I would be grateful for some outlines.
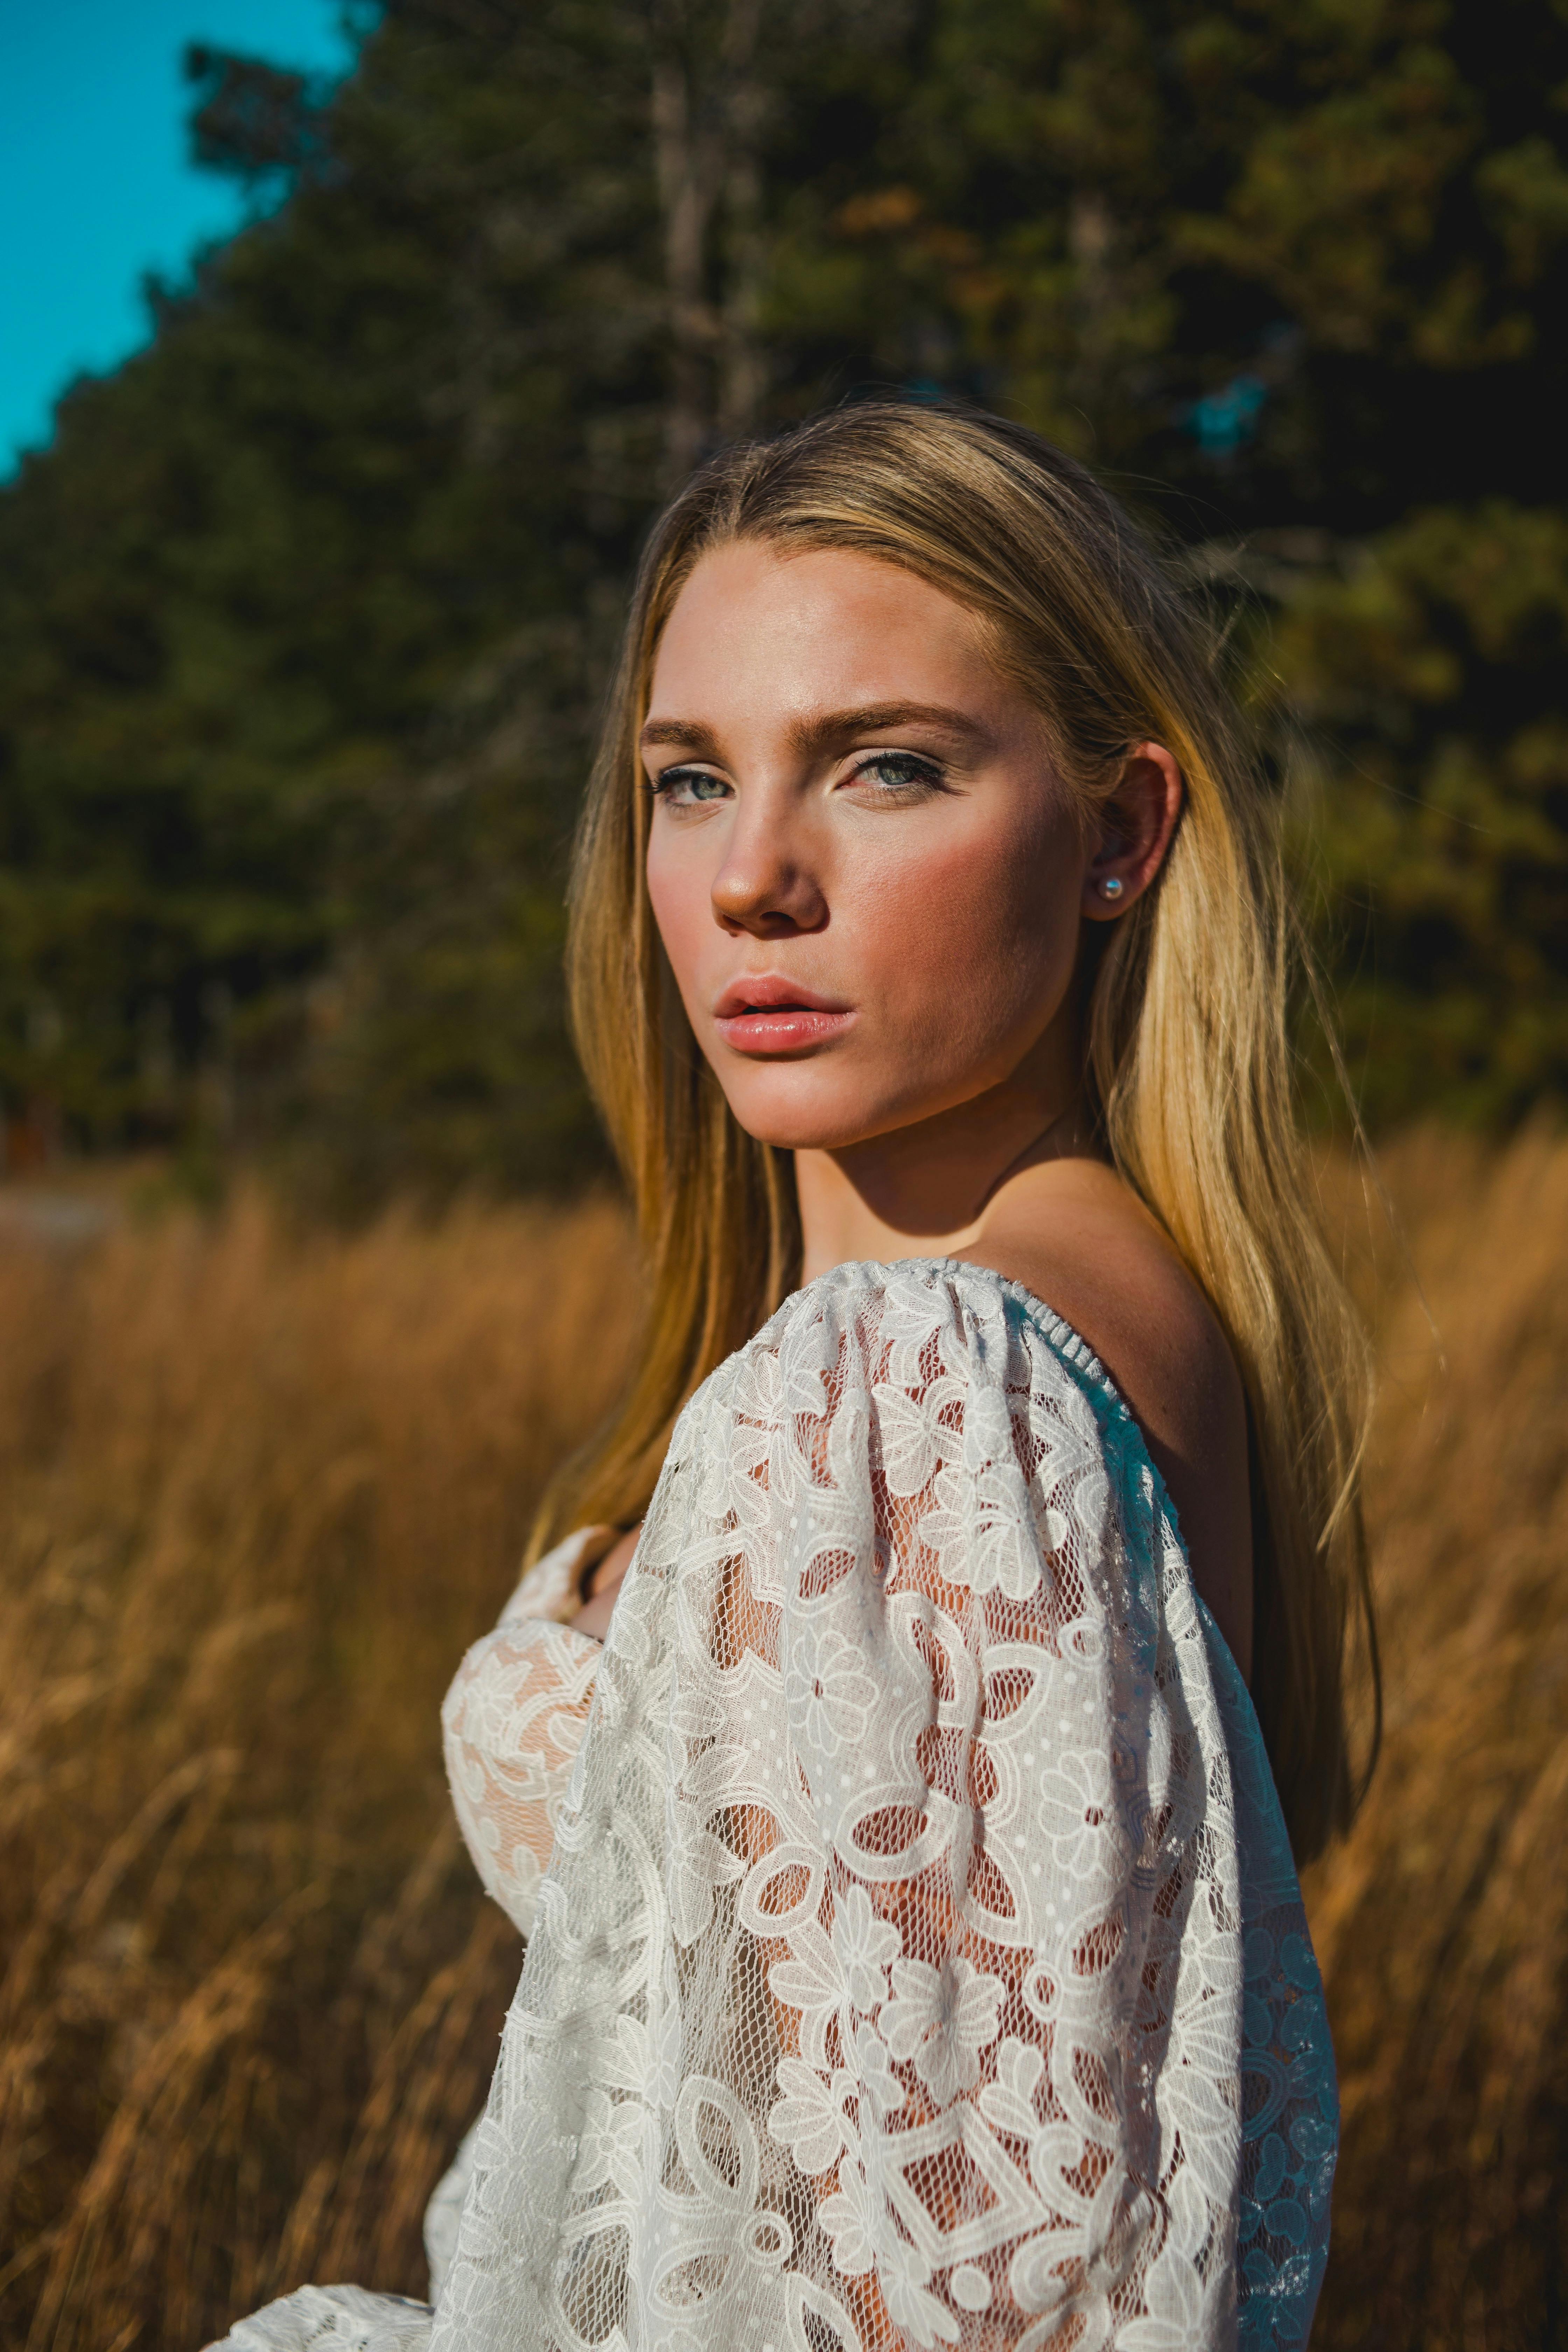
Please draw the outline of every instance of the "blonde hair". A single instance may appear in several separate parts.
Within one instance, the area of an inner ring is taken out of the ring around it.
[[[627,1179],[652,1276],[646,1337],[632,1383],[612,1424],[554,1483],[533,1546],[584,1520],[631,1523],[646,1507],[677,1411],[704,1376],[750,1337],[798,1280],[799,1237],[792,1161],[741,1129],[689,1028],[652,919],[644,877],[648,811],[637,748],[658,640],[680,588],[704,552],[742,540],[791,551],[847,549],[909,569],[979,616],[994,659],[1042,711],[1057,768],[1089,813],[1112,793],[1131,747],[1150,739],[1170,749],[1185,780],[1182,821],[1158,880],[1103,937],[1086,981],[1085,1082],[1111,1162],[1163,1225],[1220,1317],[1246,1385],[1252,1435],[1257,1595],[1254,1696],[1297,1856],[1310,1856],[1350,1821],[1365,1781],[1352,1767],[1345,1704],[1346,1647],[1359,1622],[1376,1680],[1376,1648],[1358,1486],[1370,1388],[1365,1338],[1319,1230],[1293,1113],[1286,1011],[1294,941],[1268,800],[1203,625],[1120,507],[1084,469],[1030,432],[980,413],[872,402],[827,414],[771,443],[731,447],[698,473],[660,520],[642,562],[577,846],[568,961],[571,1006],[583,1062]]]

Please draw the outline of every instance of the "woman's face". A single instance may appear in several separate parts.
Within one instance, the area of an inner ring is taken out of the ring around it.
[[[784,555],[745,541],[705,556],[681,591],[658,646],[642,752],[655,797],[647,860],[651,905],[689,1021],[740,1124],[781,1148],[840,1150],[953,1108],[1011,1078],[1064,1033],[1083,914],[1099,912],[1092,878],[1110,870],[1105,847],[1087,836],[1049,761],[1038,713],[987,660],[973,616],[914,574],[850,551]]]

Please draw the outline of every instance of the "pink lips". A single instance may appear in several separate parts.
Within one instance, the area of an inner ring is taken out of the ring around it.
[[[725,1043],[737,1051],[754,1055],[773,1055],[801,1052],[841,1035],[856,1018],[852,1008],[775,975],[746,976],[731,983],[722,992],[714,1009],[715,1024]]]

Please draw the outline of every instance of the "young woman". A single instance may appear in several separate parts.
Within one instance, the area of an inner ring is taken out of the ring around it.
[[[1287,930],[1266,804],[1199,625],[1124,515],[1082,470],[1030,434],[976,414],[872,403],[718,458],[676,499],[644,562],[576,866],[571,981],[584,1058],[629,1179],[651,1266],[647,1341],[620,1418],[551,1498],[533,1568],[496,1632],[465,1660],[445,1711],[455,1799],[483,1878],[531,1938],[489,2105],[432,2212],[436,2311],[346,2289],[307,2290],[237,2328],[230,2344],[785,2350],[959,2346],[984,2352],[1305,2343],[1326,2253],[1338,2112],[1328,2028],[1292,1861],[1316,1852],[1354,1809],[1342,1682],[1352,1618],[1371,1622],[1356,1496],[1366,1375],[1361,1337],[1313,1221],[1291,1119],[1284,1003]]]

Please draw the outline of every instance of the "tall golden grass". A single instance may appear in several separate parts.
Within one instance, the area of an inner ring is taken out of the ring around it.
[[[613,1208],[463,1211],[436,1227],[397,1217],[356,1238],[296,1233],[252,1194],[216,1219],[122,1224],[89,1247],[0,1244],[0,2342],[5,2352],[188,2352],[269,2295],[312,2275],[420,2292],[422,2203],[482,2097],[520,1955],[508,1922],[480,1896],[449,1822],[436,1713],[456,1660],[509,1591],[531,1507],[552,1463],[605,1409],[625,1360],[637,1290],[625,1229]],[[1389,1738],[1373,1795],[1352,1841],[1314,1873],[1309,1895],[1331,1985],[1347,2113],[1333,2260],[1316,2343],[1512,2352],[1562,2339],[1568,2223],[1568,1145],[1529,1137],[1501,1155],[1427,1136],[1393,1150],[1384,1171],[1405,1225],[1404,1249],[1341,1166],[1327,1171],[1335,1216],[1378,1326],[1384,1381],[1371,1495],[1389,1658]]]
[[[0,1256],[0,2342],[14,2347],[189,2352],[279,2288],[305,2276],[354,2276],[417,2288],[422,2199],[483,2096],[519,1956],[510,1925],[479,1895],[448,1816],[436,1712],[453,1665],[509,1591],[534,1501],[560,1452],[605,1410],[623,1364],[635,1292],[621,1220],[607,1205],[563,1215],[468,1212],[433,1231],[396,1217],[358,1239],[294,1236],[253,1196],[219,1221],[124,1227],[73,1258],[15,1246]]]
[[[1534,1133],[1499,1156],[1449,1137],[1415,1136],[1387,1154],[1383,1171],[1404,1235],[1365,1209],[1342,1168],[1339,1212],[1378,1337],[1382,1384],[1370,1478],[1371,1523],[1386,1668],[1387,1738],[1370,1798],[1349,1842],[1310,1874],[1307,1895],[1330,1992],[1345,2116],[1332,2254],[1314,2347],[1420,2347],[1433,2352],[1542,2352],[1568,2342],[1568,1143]]]

